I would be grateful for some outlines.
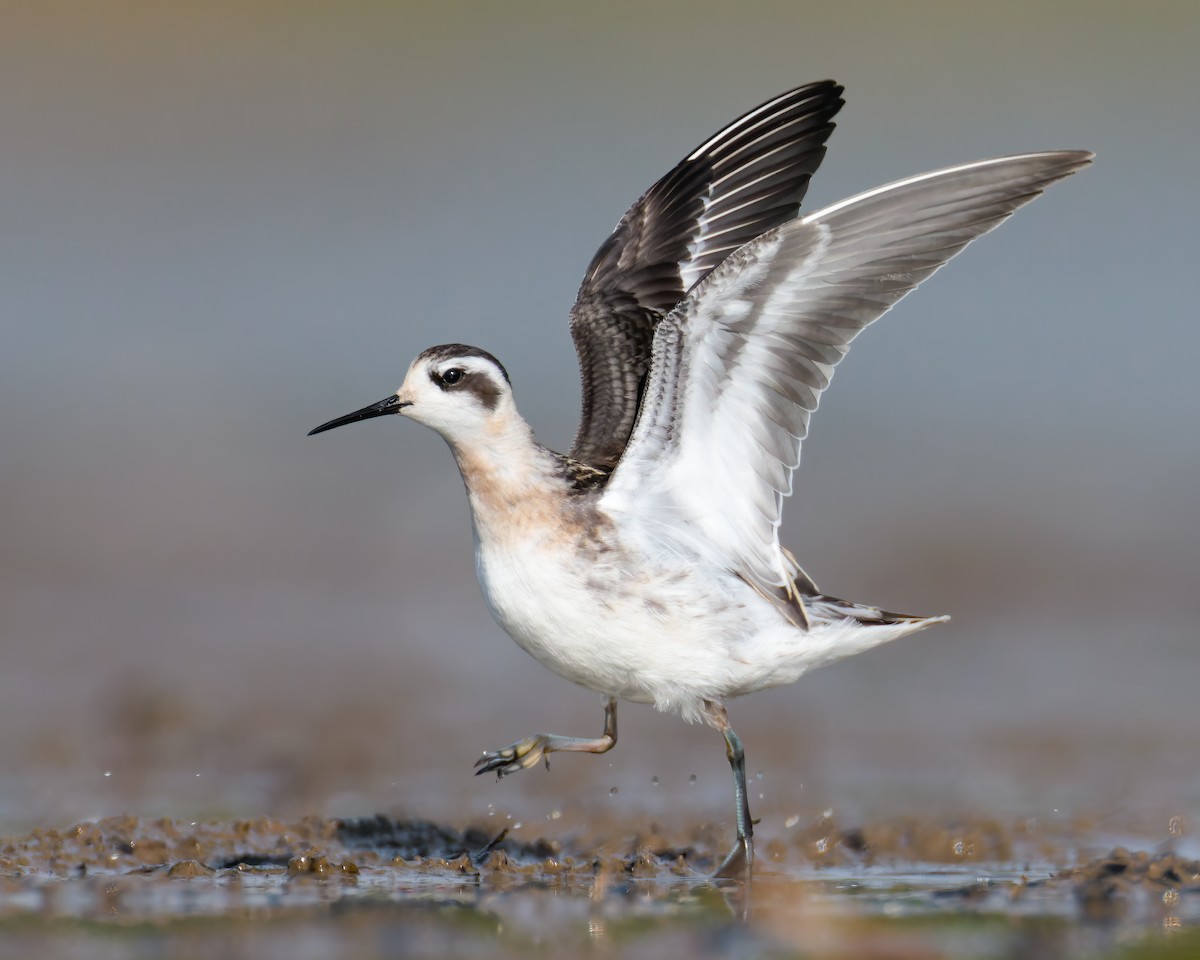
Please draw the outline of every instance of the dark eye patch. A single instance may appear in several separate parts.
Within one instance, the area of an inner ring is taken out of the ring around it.
[[[430,378],[442,391],[448,391],[453,388],[459,388],[473,395],[486,410],[494,410],[499,401],[501,390],[488,374],[456,367],[452,367],[444,371],[430,370]]]

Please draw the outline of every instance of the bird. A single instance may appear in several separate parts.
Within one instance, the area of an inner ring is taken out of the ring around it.
[[[843,102],[843,87],[830,79],[788,90],[748,112],[698,146],[631,206],[589,264],[569,318],[583,388],[580,426],[567,455],[541,445],[517,409],[509,373],[491,352],[456,342],[434,346],[416,356],[394,395],[314,428],[310,435],[368,419],[397,414],[440,432],[453,453],[470,501],[479,582],[492,616],[517,644],[555,674],[603,695],[605,727],[598,738],[535,734],[479,757],[476,771],[504,777],[546,761],[552,752],[606,753],[617,744],[617,701],[644,703],[720,731],[734,780],[736,839],[712,876],[749,880],[754,862],[753,826],[747,798],[744,745],[730,723],[726,704],[735,697],[794,682],[808,671],[949,620],[948,616],[906,616],[823,592],[779,540],[779,526],[811,418],[837,367],[857,335],[974,240],[1094,158],[1088,150],[1056,150],[985,159],[911,176],[800,216],[800,207]]]

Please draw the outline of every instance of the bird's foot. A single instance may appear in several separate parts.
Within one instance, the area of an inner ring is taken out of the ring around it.
[[[750,879],[754,857],[753,842],[752,838],[745,836],[738,838],[734,846],[726,856],[721,865],[713,875],[712,879],[725,879],[741,881],[746,881]]]
[[[548,755],[551,751],[554,737],[546,734],[536,734],[496,751],[487,751],[475,762],[476,775],[496,771],[498,779],[535,765],[540,761],[544,761],[549,767]]]

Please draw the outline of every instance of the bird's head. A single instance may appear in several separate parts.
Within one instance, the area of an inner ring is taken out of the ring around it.
[[[310,431],[311,435],[361,420],[392,414],[399,414],[434,428],[453,444],[471,441],[512,417],[514,413],[511,385],[505,368],[490,354],[480,349],[460,344],[446,344],[427,349],[412,362],[403,383],[396,393],[379,402],[328,422]]]

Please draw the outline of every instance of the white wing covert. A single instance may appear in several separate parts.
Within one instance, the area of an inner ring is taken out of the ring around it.
[[[632,438],[602,497],[601,506],[662,543],[730,569],[764,592],[776,596],[806,583],[793,558],[779,547],[778,528],[812,414],[854,337],[972,241],[992,229],[1051,184],[1090,163],[1090,152],[1062,151],[989,159],[917,176],[869,191],[778,227],[737,249],[658,325],[654,338],[650,374]]]

